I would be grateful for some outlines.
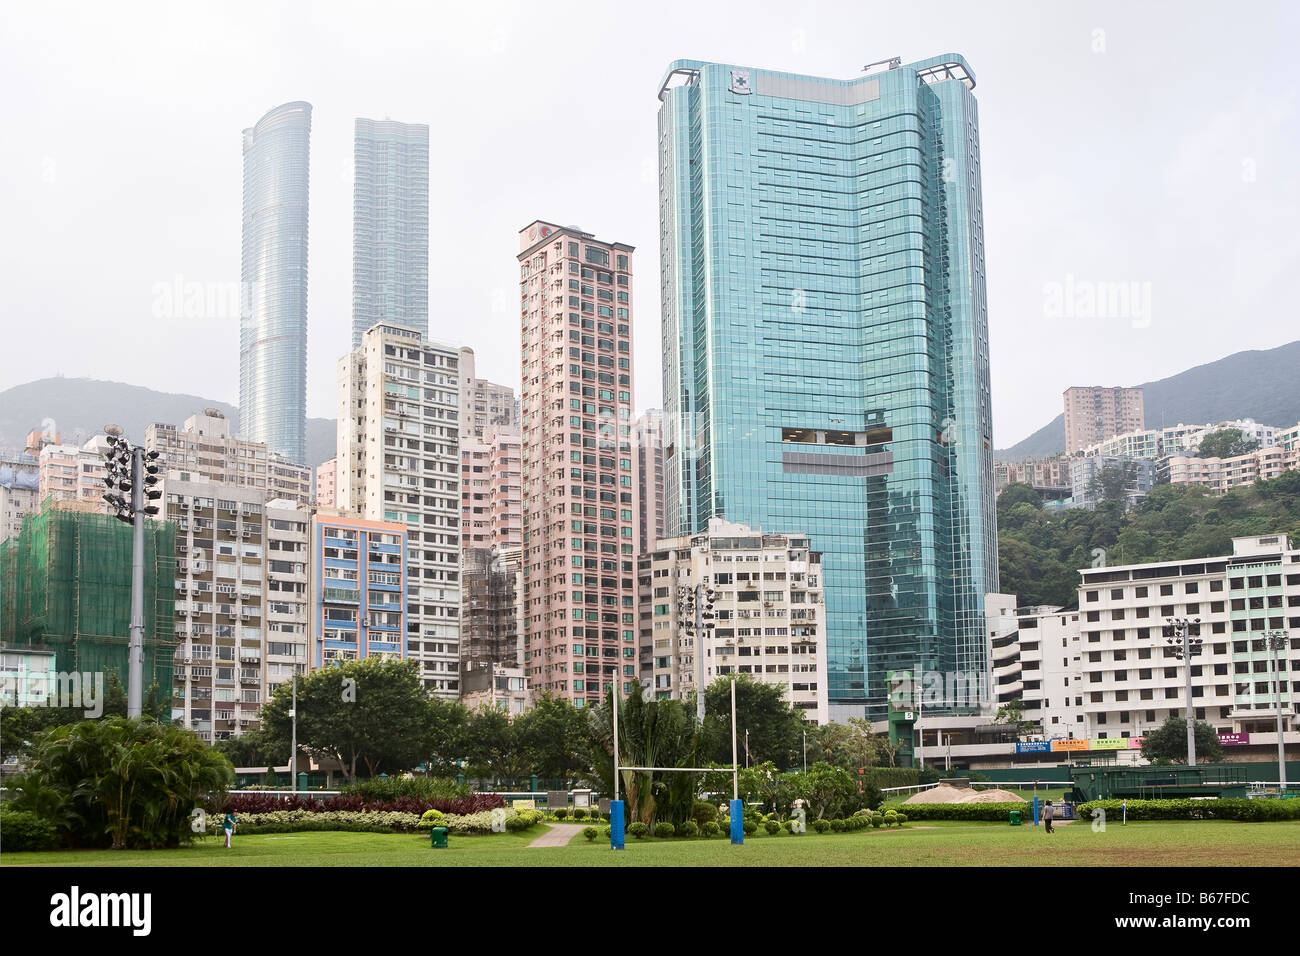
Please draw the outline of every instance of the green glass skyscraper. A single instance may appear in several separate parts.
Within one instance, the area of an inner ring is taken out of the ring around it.
[[[884,716],[889,671],[985,673],[984,596],[998,585],[978,124],[973,72],[960,56],[945,55],[840,81],[681,59],[671,64],[661,85],[659,121],[664,378],[665,534],[702,532],[713,515],[775,532],[805,530],[823,556],[831,717]]]

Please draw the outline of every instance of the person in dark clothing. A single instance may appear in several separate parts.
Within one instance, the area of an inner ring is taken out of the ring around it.
[[[1042,812],[1042,817],[1046,833],[1050,834],[1054,832],[1053,827],[1054,808],[1051,801],[1047,800]]]

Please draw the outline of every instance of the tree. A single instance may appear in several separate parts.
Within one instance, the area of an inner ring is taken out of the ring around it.
[[[311,755],[337,760],[347,780],[355,779],[360,764],[371,777],[383,772],[399,773],[418,765],[427,755],[430,714],[429,702],[415,662],[370,657],[320,669],[298,679],[297,737],[300,747]],[[291,685],[280,684],[261,712],[268,743],[288,751],[291,735]]]
[[[1123,505],[1126,501],[1129,489],[1136,477],[1137,467],[1131,460],[1118,465],[1109,465],[1097,470],[1089,481],[1088,493],[1099,505],[1112,502]]]
[[[871,730],[869,722],[862,718],[849,718],[847,724],[830,723],[807,729],[810,752],[814,754],[814,759],[855,771],[859,769],[876,765],[880,756],[876,737]]]
[[[1036,509],[1041,508],[1042,502],[1041,494],[1029,484],[1021,482],[1013,482],[1005,486],[997,498],[997,506],[1000,518],[1004,509],[1008,511],[1017,505],[1024,503],[1028,503]]]
[[[1144,758],[1156,764],[1187,763],[1187,725],[1185,719],[1171,716],[1156,730],[1145,736],[1141,751]],[[1198,761],[1215,762],[1222,758],[1223,748],[1213,727],[1204,721],[1196,721],[1194,727],[1196,755]]]
[[[1248,454],[1259,447],[1258,439],[1248,438],[1240,429],[1224,428],[1206,434],[1201,440],[1197,448],[1196,456],[1202,458],[1225,458]]]
[[[1032,733],[1039,727],[1035,722],[1024,718],[1024,705],[1020,698],[1016,698],[1006,704],[999,707],[993,722],[1010,725],[1018,736]]]
[[[477,777],[493,777],[504,780],[516,780],[529,771],[528,761],[519,743],[519,727],[504,710],[498,707],[484,706],[469,713],[464,733],[464,755],[469,771]]]
[[[466,752],[466,737],[470,714],[459,701],[451,701],[438,698],[429,698],[428,703],[423,747],[424,761],[430,774],[452,776],[458,771],[458,761],[464,759]]]
[[[577,757],[586,731],[586,714],[566,700],[546,692],[537,697],[532,707],[514,718],[518,733],[518,742],[531,771],[548,778],[568,779],[584,768]]]
[[[214,749],[227,758],[234,767],[266,767],[283,766],[289,764],[289,747],[269,737],[262,728],[233,736],[214,742]]]
[[[215,812],[234,776],[229,762],[190,731],[141,718],[112,717],[56,727],[40,739],[32,751],[28,770],[11,780],[14,810],[28,810],[56,824],[69,844],[91,847],[110,845],[112,849],[174,847],[193,838],[192,811],[199,806]]]
[[[798,712],[786,701],[784,687],[753,680],[748,674],[736,675],[736,730],[740,763],[746,763],[745,744],[748,730],[748,763],[753,764],[771,760],[782,771],[802,762],[802,736],[805,726]],[[713,762],[730,764],[732,759],[730,676],[722,676],[714,680],[705,690],[704,755]]]

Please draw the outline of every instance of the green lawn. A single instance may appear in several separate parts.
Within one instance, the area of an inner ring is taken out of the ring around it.
[[[236,837],[231,851],[218,839],[209,839],[191,848],[167,851],[74,851],[3,854],[3,865],[114,866],[651,866],[913,866],[1086,866],[1099,865],[1174,866],[1295,866],[1300,860],[1300,821],[1254,824],[1223,821],[1112,823],[1105,832],[1094,833],[1088,821],[1059,826],[1050,838],[1041,828],[988,823],[920,822],[896,830],[867,830],[844,834],[748,837],[743,847],[732,847],[725,838],[684,840],[628,840],[626,852],[612,852],[604,842],[588,843],[580,834],[565,848],[527,848],[527,844],[542,832],[451,838],[449,850],[430,850],[428,836],[322,832]]]

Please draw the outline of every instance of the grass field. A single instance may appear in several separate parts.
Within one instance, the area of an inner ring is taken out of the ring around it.
[[[1293,866],[1300,864],[1300,821],[1255,824],[1223,821],[1148,822],[1109,826],[1105,832],[1093,832],[1088,822],[1060,825],[1050,837],[1039,828],[987,823],[923,822],[893,830],[867,830],[844,834],[748,837],[742,847],[732,847],[725,838],[684,840],[628,840],[625,852],[612,852],[605,842],[588,843],[579,833],[568,847],[528,848],[542,828],[523,834],[452,838],[448,850],[431,850],[427,836],[323,832],[235,837],[234,847],[226,851],[220,839],[208,839],[190,848],[164,851],[72,851],[2,854],[0,864],[8,866],[562,866],[1140,866]]]

